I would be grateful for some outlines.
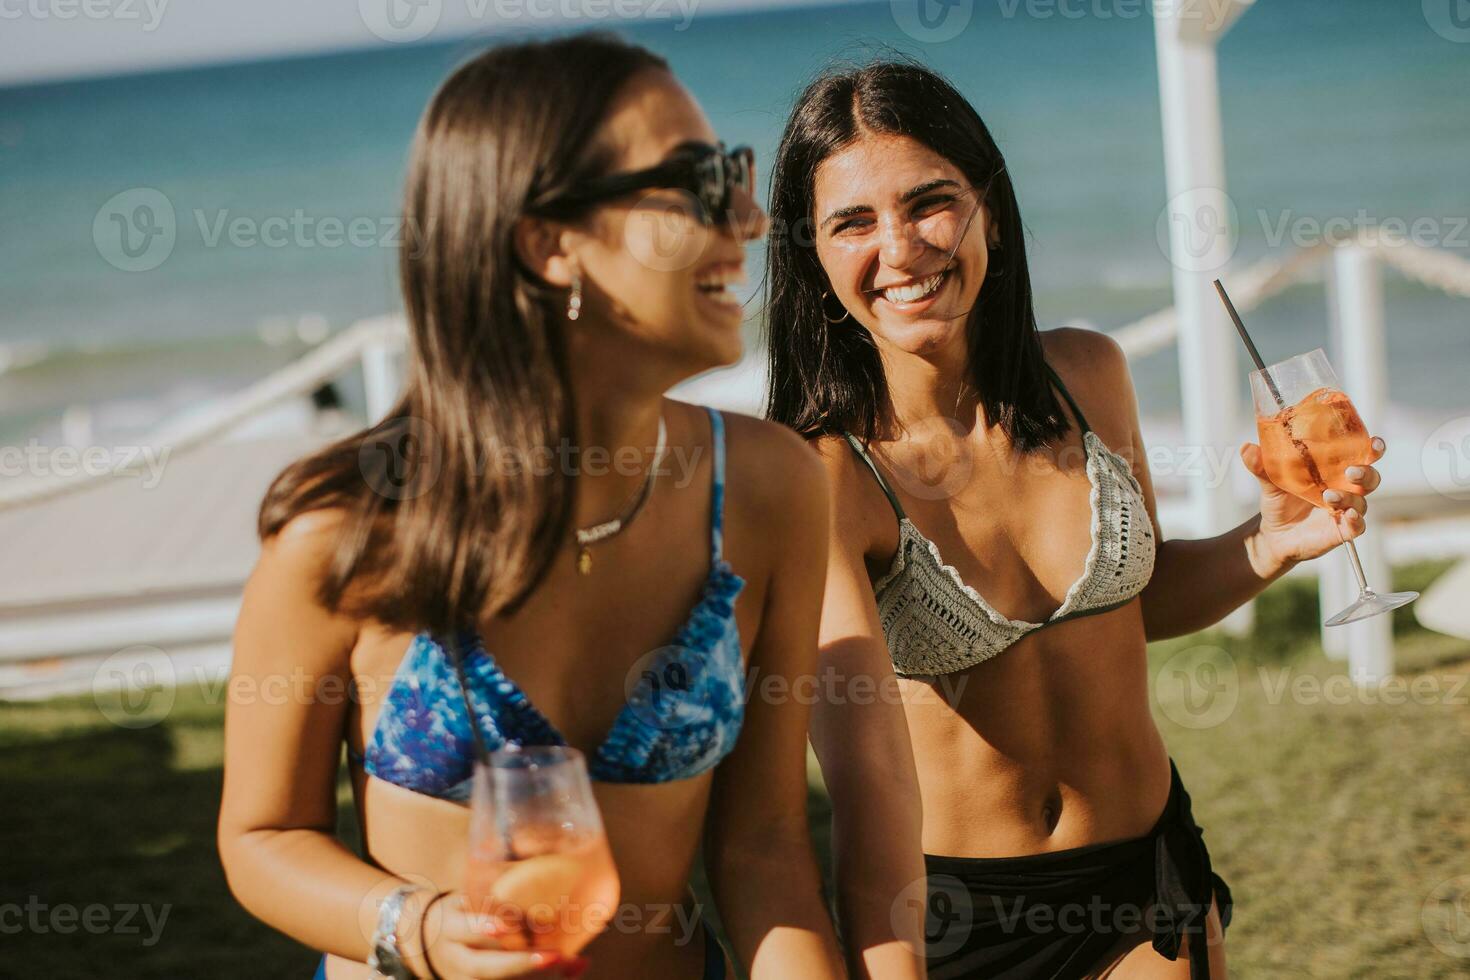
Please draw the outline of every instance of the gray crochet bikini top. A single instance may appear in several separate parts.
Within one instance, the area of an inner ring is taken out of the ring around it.
[[[1053,370],[1052,377],[1082,428],[1092,516],[1090,548],[1081,577],[1070,587],[1060,607],[1043,623],[1006,618],[962,580],[956,569],[943,561],[938,549],[906,515],[893,490],[859,440],[848,433],[847,441],[872,471],[898,517],[900,537],[890,569],[873,584],[879,615],[896,674],[901,676],[936,675],[965,669],[995,656],[1031,632],[1077,617],[1105,612],[1125,605],[1141,592],[1151,577],[1155,556],[1154,532],[1140,487],[1127,461],[1109,449],[1089,427],[1074,401]]]

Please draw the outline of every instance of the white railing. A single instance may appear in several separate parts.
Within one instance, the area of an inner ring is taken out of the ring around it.
[[[198,410],[187,412],[159,426],[142,441],[142,445],[178,454],[211,442],[243,423],[291,399],[307,395],[354,368],[362,369],[369,417],[378,418],[390,408],[398,387],[396,360],[404,349],[406,337],[401,316],[386,315],[362,320],[317,346],[300,358],[242,390],[220,398]],[[87,487],[125,472],[126,468],[64,478],[38,479],[10,486],[0,485],[0,510],[32,503]],[[139,467],[147,457],[140,453]]]
[[[1238,310],[1245,315],[1288,288],[1316,277],[1326,267],[1335,356],[1345,384],[1366,418],[1382,418],[1387,398],[1381,265],[1388,265],[1412,280],[1455,296],[1470,298],[1470,260],[1408,242],[1387,244],[1366,237],[1341,245],[1318,245],[1281,257],[1269,257],[1225,275]],[[303,397],[352,370],[362,370],[369,418],[376,419],[390,409],[398,394],[406,332],[402,316],[386,315],[359,321],[298,359],[246,388],[164,423],[143,443],[178,454],[209,443],[290,399]],[[1393,668],[1388,616],[1379,618],[1324,633],[1322,642],[1329,654],[1348,658],[1354,676],[1365,681],[1386,676]],[[1132,359],[1178,344],[1180,323],[1173,308],[1166,308],[1110,332]],[[38,502],[97,483],[113,474],[89,474],[65,479],[38,480],[0,488],[0,510]],[[1350,581],[1345,568],[1329,560],[1319,564],[1323,608],[1334,608],[1347,604]],[[1381,535],[1367,535],[1358,546],[1370,581],[1387,585],[1389,570],[1382,553]],[[1217,533],[1219,528],[1198,525],[1187,529],[1194,535]]]

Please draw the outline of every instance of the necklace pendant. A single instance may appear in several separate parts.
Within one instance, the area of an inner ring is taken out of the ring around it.
[[[592,558],[590,550],[584,545],[579,552],[577,560],[577,570],[579,574],[585,576],[590,574],[592,567]]]

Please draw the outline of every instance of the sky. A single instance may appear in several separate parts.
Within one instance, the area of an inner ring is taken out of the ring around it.
[[[215,63],[454,38],[512,28],[596,27],[640,20],[672,21],[676,29],[694,16],[798,4],[785,0],[0,0],[0,86]],[[798,5],[812,6],[837,0],[806,0]]]

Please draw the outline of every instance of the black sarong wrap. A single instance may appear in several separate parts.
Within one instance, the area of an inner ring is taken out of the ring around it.
[[[1153,830],[1139,838],[1015,858],[977,859],[925,855],[930,879],[927,929],[929,976],[935,980],[962,978],[1012,978],[1016,980],[1064,980],[1085,976],[1129,934],[1151,932],[1153,949],[1174,961],[1188,936],[1191,980],[1210,980],[1206,923],[1212,901],[1218,903],[1222,926],[1230,924],[1232,901],[1227,884],[1213,872],[1200,828],[1194,822],[1188,795],[1171,761],[1171,791]]]

